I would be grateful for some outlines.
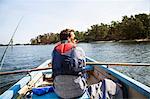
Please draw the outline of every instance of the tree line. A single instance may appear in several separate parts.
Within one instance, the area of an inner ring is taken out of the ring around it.
[[[142,13],[144,14],[133,15],[135,16],[131,15],[130,17],[126,16],[123,16],[121,22],[117,21],[112,21],[111,24],[105,24],[103,23],[92,25],[90,28],[83,32],[84,31],[75,31],[76,39],[77,39],[82,42],[86,42],[101,41],[106,41],[115,40],[113,41],[126,40],[143,39],[150,39],[150,14],[146,14]],[[48,44],[55,43],[59,41],[59,33],[45,33],[47,34],[37,36],[36,38],[32,38],[31,40],[31,44]]]

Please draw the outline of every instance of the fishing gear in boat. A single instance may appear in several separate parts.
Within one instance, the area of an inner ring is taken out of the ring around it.
[[[7,52],[7,50],[10,45],[11,43],[12,45],[13,39],[13,38],[21,22],[23,18],[22,16],[18,23],[13,33],[13,35],[12,35],[10,40],[5,50],[4,51],[4,52],[0,61],[0,70],[1,70],[4,62],[5,56]]]

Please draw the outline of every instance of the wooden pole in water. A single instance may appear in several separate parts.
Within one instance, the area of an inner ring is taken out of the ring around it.
[[[6,53],[8,48],[13,41],[13,38],[21,22],[23,18],[22,16],[18,23],[16,27],[10,40],[5,50],[4,51],[4,52],[0,61],[0,71],[2,68],[3,64]]]

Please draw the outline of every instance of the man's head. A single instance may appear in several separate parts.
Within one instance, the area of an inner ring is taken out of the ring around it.
[[[74,31],[73,29],[64,29],[66,30],[62,30],[60,33],[60,39],[61,41],[66,40],[74,40],[75,36]]]

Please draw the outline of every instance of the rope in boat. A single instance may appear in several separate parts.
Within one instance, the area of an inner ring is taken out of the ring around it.
[[[21,22],[23,18],[22,16],[18,23],[16,27],[10,40],[5,50],[4,51],[4,52],[0,61],[0,70],[1,70],[3,65],[6,54],[8,48],[13,40],[13,38]]]

